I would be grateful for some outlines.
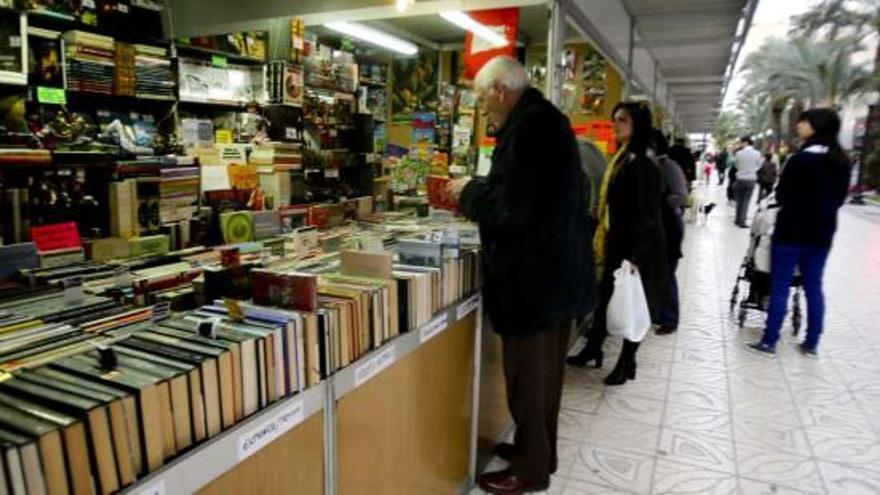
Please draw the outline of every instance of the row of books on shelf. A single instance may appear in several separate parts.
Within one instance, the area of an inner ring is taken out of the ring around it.
[[[282,254],[241,246],[196,250],[121,263],[84,262],[66,267],[30,271],[30,282],[45,287],[43,292],[0,302],[0,443],[3,450],[1,484],[11,493],[113,493],[273,403],[315,385],[398,336],[426,324],[440,309],[478,289],[480,278],[476,246],[444,249],[444,239],[425,232],[408,240],[374,226],[350,234],[347,243],[369,249],[325,253],[326,235],[310,229],[284,241],[303,251]],[[169,312],[167,304],[141,305],[153,300],[112,297],[124,289],[133,294],[153,283],[158,287],[175,276],[179,284],[157,289],[157,293],[187,285],[200,294],[195,309]],[[440,260],[424,254],[438,250],[422,244],[439,245]],[[436,234],[438,224],[425,227]]]

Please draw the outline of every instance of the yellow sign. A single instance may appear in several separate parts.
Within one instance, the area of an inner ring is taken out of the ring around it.
[[[219,129],[215,131],[215,142],[218,144],[233,144],[233,135],[231,130],[223,129]]]
[[[233,189],[255,189],[259,186],[258,169],[257,165],[228,165],[228,172],[230,184]]]

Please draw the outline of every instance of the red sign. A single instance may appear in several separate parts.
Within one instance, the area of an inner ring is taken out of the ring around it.
[[[35,227],[31,228],[31,237],[38,251],[42,252],[81,247],[81,239],[75,222],[68,222]]]
[[[495,57],[501,55],[515,56],[517,31],[519,18],[519,8],[507,8],[505,9],[498,9],[466,12],[473,20],[506,37],[508,44],[502,48],[494,47],[488,42],[474,36],[471,32],[467,32],[466,37],[464,54],[465,74],[466,79],[473,79],[481,68],[490,60]]]

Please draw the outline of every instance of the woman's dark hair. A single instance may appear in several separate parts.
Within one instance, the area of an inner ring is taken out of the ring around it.
[[[829,147],[829,155],[835,163],[843,166],[848,165],[848,159],[838,140],[838,136],[841,126],[841,121],[836,111],[825,108],[814,108],[803,112],[799,117],[798,122],[807,121],[815,132],[804,144],[801,149],[814,145],[820,145]]]
[[[764,153],[764,158],[767,162],[768,161],[772,160],[772,153],[771,153],[767,152],[769,153]]]
[[[668,154],[669,148],[669,144],[667,139],[661,130],[654,128],[652,131],[652,147],[655,153],[660,156]]]
[[[639,102],[621,102],[614,106],[612,113],[612,118],[620,110],[626,111],[632,121],[632,136],[628,145],[629,151],[638,154],[645,154],[652,144],[652,116],[648,104]]]

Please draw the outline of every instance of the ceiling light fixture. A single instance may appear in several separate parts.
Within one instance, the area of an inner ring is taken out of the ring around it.
[[[440,16],[452,23],[468,31],[497,47],[503,47],[509,44],[507,38],[499,34],[483,24],[475,20],[465,13],[460,11],[448,11],[440,13]]]
[[[418,51],[418,47],[412,43],[361,24],[340,21],[324,24],[325,27],[332,30],[361,40],[381,47],[407,55],[415,55]]]

